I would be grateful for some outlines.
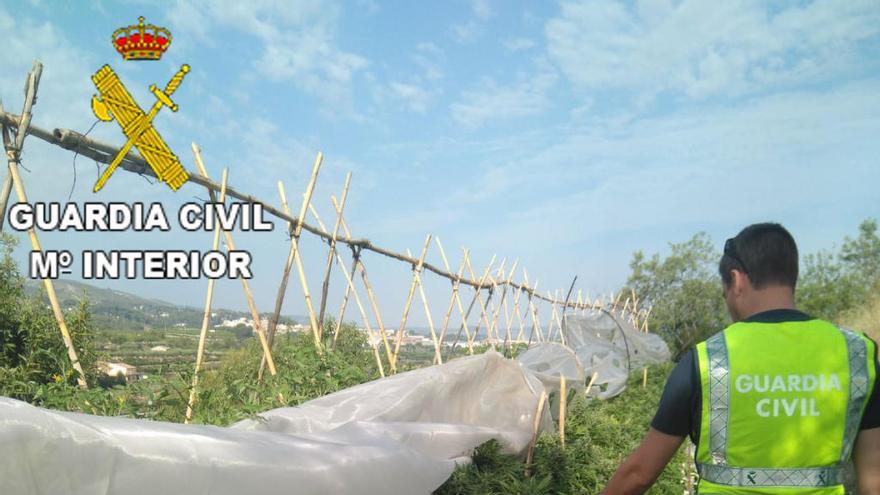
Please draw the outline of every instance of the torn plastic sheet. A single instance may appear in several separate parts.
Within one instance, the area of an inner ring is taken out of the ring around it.
[[[317,494],[429,494],[443,483],[453,471],[456,464],[486,440],[497,439],[508,453],[523,454],[532,436],[534,416],[542,389],[541,382],[514,362],[494,352],[483,354],[366,383],[290,408],[277,409],[261,414],[262,420],[247,420],[228,427],[190,425],[52,411],[7,398],[0,398],[0,444],[4,462],[0,463],[0,493],[31,495],[78,495],[184,493],[221,495]],[[541,424],[552,429],[546,410]]]

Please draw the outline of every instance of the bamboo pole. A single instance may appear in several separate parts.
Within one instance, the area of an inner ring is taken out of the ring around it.
[[[535,284],[532,288],[532,290],[528,292],[526,312],[531,316],[533,325],[532,328],[527,345],[530,347],[533,340],[533,337],[536,332],[538,333],[539,342],[543,341],[540,325],[537,316],[537,311],[534,305],[533,299],[533,295],[537,293],[537,289],[539,281],[536,279]],[[529,285],[527,270],[523,269],[524,284],[527,286]]]
[[[56,322],[62,335],[62,339],[66,347],[68,356],[74,369],[78,373],[77,382],[80,388],[85,389],[88,387],[82,367],[75,350],[69,330],[67,326],[51,279],[45,278],[43,281]],[[21,177],[18,170],[18,165],[15,161],[10,160],[9,165],[9,169],[19,202],[24,203],[28,202]],[[32,226],[27,232],[32,246],[32,252],[40,252],[41,248],[35,231]]]
[[[347,285],[346,287],[340,307],[334,330],[333,346],[335,347],[341,325],[342,325],[347,306],[348,301],[350,297],[350,289]],[[353,248],[352,272],[356,269],[360,252],[357,248]]]
[[[518,259],[516,259],[513,264],[509,273],[505,280],[502,282],[503,286],[500,299],[493,315],[492,327],[496,340],[498,339],[498,332],[497,325],[499,316],[505,302],[507,291],[518,264]],[[504,274],[502,271],[501,275],[503,278]],[[508,339],[509,341],[509,334]]]
[[[343,323],[345,313],[351,292],[350,287],[346,284],[345,290],[340,310],[339,316],[336,321],[336,324],[333,331],[333,339],[331,347],[335,349],[340,329]],[[323,233],[328,231],[326,226],[321,219],[317,211],[311,203],[308,208],[317,224],[319,231]],[[359,257],[359,250],[356,248],[352,248],[353,254],[353,260],[350,273],[354,273]]]
[[[612,306],[612,311],[616,311],[619,303],[619,301],[622,295],[622,292],[619,292],[614,300],[614,302]]]
[[[274,309],[269,328],[269,343],[270,349],[273,344],[278,322],[286,293],[292,263],[299,257],[298,243],[302,230],[302,226],[306,210],[311,204],[311,198],[316,184],[317,178],[323,159],[322,154],[319,152],[311,173],[303,198],[297,222],[288,222],[288,230],[291,234],[291,243],[282,274],[282,278],[277,291]],[[305,280],[300,261],[297,265],[307,304],[307,309],[311,309],[311,301],[307,284]],[[290,212],[282,181],[278,181],[277,185],[283,208],[286,214]],[[316,343],[319,353],[321,348],[320,332],[317,333]],[[265,359],[261,363],[259,376],[261,377]],[[314,334],[315,325],[312,329]]]
[[[558,290],[555,298],[549,290],[547,292],[548,298],[552,299],[551,306],[551,320],[550,327],[548,330],[548,338],[552,340],[553,333],[553,329],[552,325],[555,323],[557,326],[560,336],[562,329],[558,314],[556,301],[558,300]]]
[[[271,375],[275,376],[277,373],[268,344],[268,340],[261,323],[260,317],[255,304],[247,279],[243,277],[238,277],[242,284],[244,293],[254,324],[254,329],[258,335]],[[209,178],[201,156],[200,149],[196,143],[192,143],[191,147],[193,152],[195,161],[200,173],[203,178]],[[235,251],[235,246],[229,231],[223,231],[228,251]],[[216,203],[217,199],[216,194],[213,189],[208,191],[212,202]]]
[[[401,341],[404,335],[407,320],[415,291],[419,281],[418,272],[421,271],[430,241],[432,235],[428,234],[427,236],[417,263],[413,265],[413,275],[412,280],[397,336],[393,356],[393,361],[395,369],[399,354]]]
[[[14,144],[11,149],[9,144],[5,140],[9,136],[4,134],[4,143],[7,153],[14,153],[7,158],[11,159],[13,155],[18,162],[20,159],[20,152],[23,146],[24,139],[29,131],[32,114],[32,110],[33,106],[36,102],[36,95],[41,77],[43,66],[39,61],[34,60],[32,68],[26,79],[23,109],[17,123],[15,136],[12,142]],[[0,232],[3,229],[8,201],[13,185],[12,176],[9,172],[4,180],[0,197]],[[4,111],[0,102],[0,112]],[[7,132],[5,128],[3,132]]]
[[[297,231],[291,240],[292,244],[291,249],[294,255],[294,261],[296,265],[303,293],[310,324],[317,348],[319,354],[322,353],[322,333],[323,329],[319,328],[317,320],[313,306],[301,256],[299,249],[294,247],[293,244],[298,244],[298,240],[303,225],[302,220],[306,213],[310,200],[317,174],[323,160],[323,154],[319,152],[313,167],[312,176],[306,200],[303,203],[300,213]]]
[[[517,296],[514,303],[513,308],[513,314],[516,318],[518,322],[519,326],[519,332],[516,339],[518,342],[522,342],[524,339],[524,327],[523,316],[519,309],[520,300],[522,299],[522,290],[517,288]]]
[[[428,323],[430,333],[435,350],[434,364],[442,364],[441,348],[440,347],[441,344],[438,340],[433,323],[433,321],[423,284],[420,276],[416,272],[417,284],[418,288]]]
[[[216,279],[209,278],[207,287],[203,318],[201,326],[192,383],[185,415],[185,424],[189,424],[193,416],[194,407],[197,397],[197,388],[199,380],[199,373],[202,366],[208,329],[210,322],[213,292]],[[217,252],[219,248],[221,230],[221,225],[218,220],[214,230],[212,245],[212,251]],[[225,189],[228,179],[228,168],[223,169],[221,182],[220,203],[225,205]]]
[[[368,278],[366,270],[363,261],[358,257],[354,266],[359,272],[363,281],[370,304],[378,325],[386,355],[386,357],[390,364],[392,360],[392,351],[388,341],[387,334],[375,296]],[[340,222],[346,236],[350,238],[350,233],[346,222],[342,214],[340,207],[335,198],[331,196],[331,201],[340,218]],[[392,372],[396,372],[396,367],[392,367]]]
[[[268,341],[270,350],[273,347],[276,328],[286,290],[292,263],[292,259],[288,256],[282,274],[282,279],[276,295],[275,306],[270,323]],[[282,182],[278,180],[277,186],[282,207],[284,212],[289,213],[289,207]],[[258,374],[258,381],[262,381],[267,360],[262,356]],[[289,232],[295,227],[291,222],[287,222],[287,228]]]
[[[475,291],[474,295],[469,303],[467,311],[462,316],[462,322],[452,347],[449,352],[453,354],[460,337],[463,329],[468,328],[466,323],[475,304],[476,303],[480,288],[483,284],[491,269],[497,256],[495,253],[491,259],[480,279],[479,283],[474,287]],[[477,327],[472,335],[468,335],[468,345],[472,356],[473,353],[473,345],[479,325]],[[466,264],[469,265],[469,250],[462,248],[463,252],[463,258]],[[463,309],[460,305],[460,311]]]
[[[526,476],[531,476],[531,465],[533,460],[533,456],[540,428],[540,423],[543,413],[544,406],[547,399],[546,392],[542,391],[538,403],[533,421],[533,433],[528,447],[526,461]]]
[[[345,267],[341,258],[336,252],[337,262],[345,278],[349,288],[354,295],[354,298],[369,336],[371,345],[381,377],[385,378],[385,370],[378,349],[378,343],[376,338],[373,333],[368,317],[355,287],[350,273]]]
[[[440,342],[444,342],[446,333],[455,304],[457,301],[461,316],[464,322],[464,311],[459,297],[459,280],[463,274],[465,266],[464,259],[462,259],[457,275],[458,278],[452,282],[452,293],[448,307],[445,314],[443,326],[440,333]],[[446,270],[449,271],[450,269],[449,263],[441,243],[439,237],[435,237],[435,243],[436,243]],[[471,355],[473,354],[472,347],[469,346],[469,351]],[[465,328],[469,340],[469,332],[465,326]]]
[[[340,227],[341,219],[341,213],[337,211],[331,240],[329,242],[328,256],[325,266],[324,278],[322,284],[322,293],[319,310],[318,323],[323,332],[324,324],[324,319],[329,288],[329,282],[336,249],[336,243]],[[347,172],[345,180],[343,190],[340,197],[340,202],[343,209],[346,201],[351,178],[351,172]]]
[[[487,336],[491,345],[493,350],[495,349],[495,344],[499,342],[496,330],[496,324],[499,314],[500,305],[496,304],[496,302],[492,301],[492,297],[499,292],[499,281],[505,278],[506,271],[505,266],[507,260],[505,257],[492,279],[492,290],[486,302],[487,316],[491,316],[491,320],[488,322],[487,331]]]
[[[509,347],[513,340],[512,331],[511,332],[512,327],[513,319],[510,308],[512,306],[508,304],[507,300],[503,300],[503,305],[504,309],[503,310],[505,318],[505,346],[509,351]]]
[[[480,307],[480,317],[477,322],[474,332],[472,336],[474,341],[476,341],[480,329],[481,323],[485,323],[487,330],[487,338],[491,345],[491,336],[489,333],[490,324],[486,308],[478,289],[474,296]],[[471,277],[474,279],[475,275],[473,268],[467,255],[465,258],[467,268]],[[489,274],[491,263],[490,263],[480,281],[480,287],[485,283],[486,278]],[[507,258],[503,258],[499,267],[503,267]],[[490,289],[489,299],[490,301],[493,293]],[[494,285],[494,279],[493,277],[492,285]]]
[[[565,431],[566,409],[567,398],[566,379],[564,374],[560,373],[560,384],[559,407],[559,432],[561,447],[565,448]]]
[[[334,251],[334,257],[342,272],[347,283],[346,285],[348,293],[354,295],[355,301],[358,308],[367,331],[381,377],[385,377],[384,365],[379,354],[376,341],[367,315],[353,281],[353,271],[346,270],[344,261],[338,251]],[[331,200],[336,211],[337,223],[339,222],[343,213],[344,204],[337,203],[335,197],[331,196]],[[308,206],[323,232],[326,228],[312,205]],[[338,337],[339,329],[339,325],[337,325],[334,335],[334,344]],[[352,268],[354,271],[356,263]]]
[[[20,155],[31,119],[31,111],[36,98],[36,94],[42,71],[42,64],[34,60],[33,68],[28,76],[25,91],[25,101],[14,139],[10,137],[9,128],[4,125],[2,131],[8,166],[8,185],[4,183],[4,189],[14,187],[19,203],[28,203],[24,185],[19,172]],[[76,379],[79,387],[83,389],[89,388],[75,348],[55,291],[52,279],[46,277],[43,282],[57,324],[71,364],[77,375]],[[27,230],[33,253],[41,252],[41,247],[35,229],[32,227]]]
[[[589,396],[588,395],[594,383],[598,376],[598,372],[594,371],[591,375],[591,377],[585,390],[585,396]]]

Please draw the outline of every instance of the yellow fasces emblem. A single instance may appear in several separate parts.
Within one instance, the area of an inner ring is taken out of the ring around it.
[[[189,65],[182,65],[180,70],[170,80],[163,91],[151,84],[150,91],[155,95],[156,101],[146,115],[132,97],[113,70],[107,65],[103,65],[91,78],[100,94],[92,97],[91,107],[96,117],[103,121],[117,120],[128,140],[105,170],[95,185],[94,193],[100,190],[132,147],[135,146],[159,179],[167,184],[172,190],[176,190],[190,178],[178,158],[170,149],[152,125],[152,120],[163,106],[169,107],[174,113],[179,108],[170,98],[189,70]]]

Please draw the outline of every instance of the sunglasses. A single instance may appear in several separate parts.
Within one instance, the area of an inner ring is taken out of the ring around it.
[[[748,270],[745,263],[742,260],[737,253],[736,250],[733,237],[726,240],[723,253],[731,258],[739,264],[745,274],[748,275]]]

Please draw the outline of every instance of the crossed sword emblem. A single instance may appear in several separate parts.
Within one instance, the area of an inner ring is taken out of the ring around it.
[[[167,183],[172,190],[178,189],[189,177],[185,169],[152,125],[153,120],[163,106],[167,106],[174,113],[179,107],[170,99],[189,71],[189,66],[184,63],[162,91],[153,84],[149,89],[157,99],[146,115],[137,104],[109,65],[105,65],[91,77],[100,94],[92,97],[92,111],[102,121],[116,120],[127,137],[127,141],[104,171],[94,186],[94,192],[99,192],[133,146],[137,148],[140,153],[160,180]]]

